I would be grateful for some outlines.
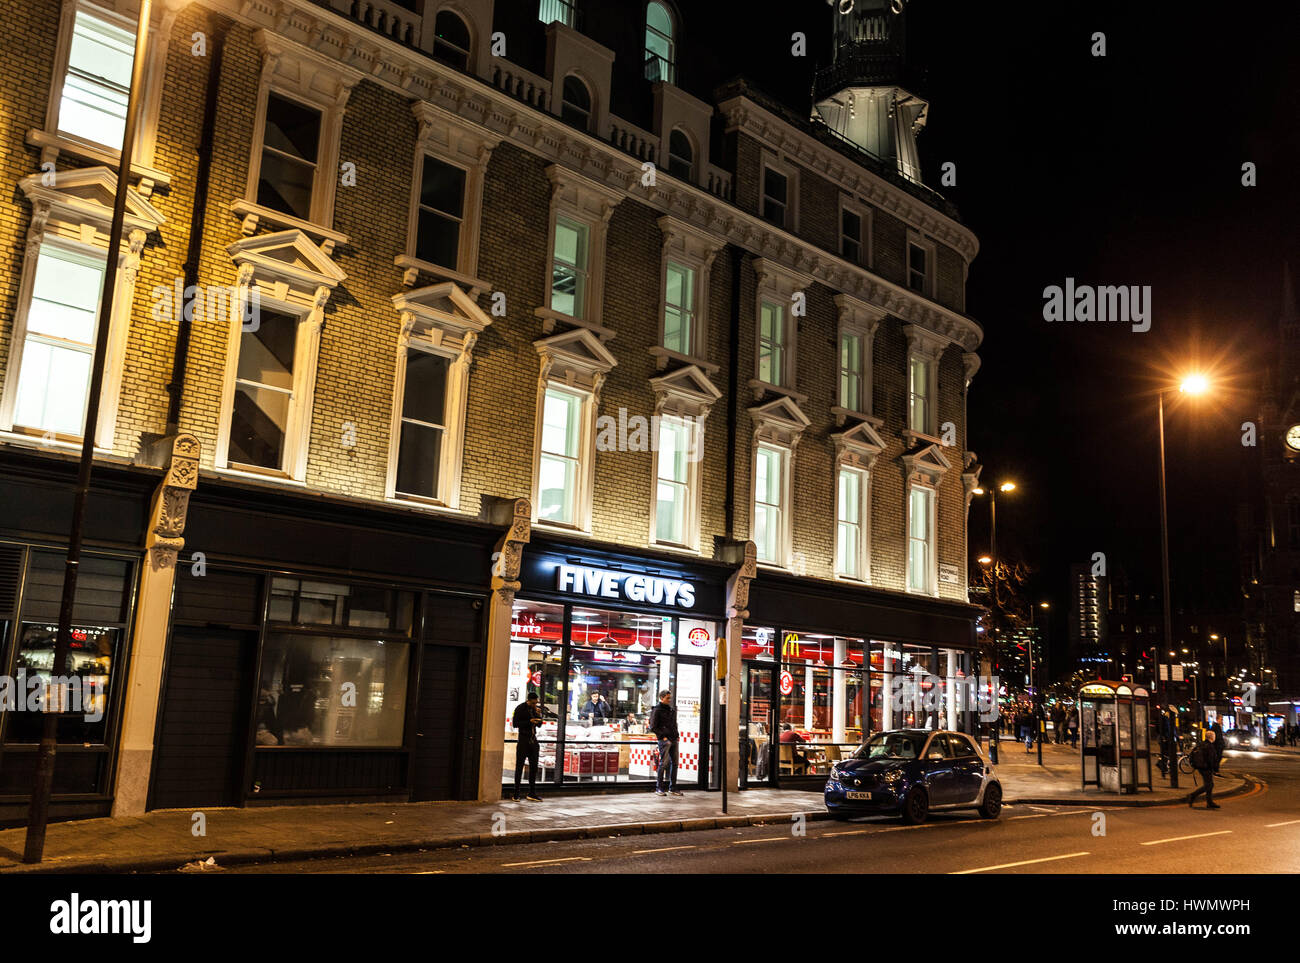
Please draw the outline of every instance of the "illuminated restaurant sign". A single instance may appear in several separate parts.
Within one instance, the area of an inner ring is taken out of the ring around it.
[[[691,582],[641,574],[617,572],[582,566],[558,565],[556,569],[556,588],[560,592],[633,602],[690,609],[695,606],[695,587]]]

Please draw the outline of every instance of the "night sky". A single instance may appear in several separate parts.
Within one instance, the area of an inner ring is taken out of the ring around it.
[[[1053,640],[1065,640],[1069,565],[1101,551],[1148,591],[1159,590],[1159,515],[1155,388],[1194,366],[1216,375],[1214,395],[1166,411],[1171,553],[1175,601],[1213,610],[1239,609],[1235,515],[1248,450],[1241,446],[1240,423],[1251,418],[1262,363],[1272,355],[1284,259],[1300,272],[1300,63],[1294,55],[1300,12],[1290,3],[1072,3],[909,0],[909,45],[928,73],[929,121],[919,140],[925,182],[953,201],[982,244],[969,276],[966,310],[986,331],[969,400],[969,444],[985,467],[984,483],[1013,479],[1020,489],[999,502],[999,553],[1034,566],[1033,597],[1054,602]],[[819,1],[745,4],[749,43],[717,43],[697,72],[701,81],[741,74],[801,112],[809,109],[812,60],[828,61],[831,9]],[[1134,334],[1126,324],[1043,321],[1043,288],[1070,278],[1093,285],[1151,285],[1152,330]],[[690,9],[691,21],[723,37],[734,31],[735,5],[709,3]],[[971,553],[988,548],[988,502],[977,498],[971,512]],[[811,38],[809,63],[789,57],[789,35],[800,28]],[[940,187],[940,164],[957,163],[957,186]],[[1257,165],[1258,187],[1242,187],[1242,163]],[[1106,35],[1106,57],[1091,56],[1092,35]]]

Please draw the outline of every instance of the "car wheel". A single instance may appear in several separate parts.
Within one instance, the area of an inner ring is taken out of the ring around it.
[[[928,796],[924,788],[915,785],[908,793],[904,799],[902,809],[902,818],[904,823],[911,825],[923,823],[928,815]]]
[[[979,814],[985,819],[994,819],[999,816],[1002,805],[1002,791],[1000,786],[997,782],[987,785],[982,802],[978,809]]]

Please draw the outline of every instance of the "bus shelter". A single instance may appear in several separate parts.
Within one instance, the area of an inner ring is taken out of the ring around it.
[[[1096,786],[1102,790],[1119,793],[1136,793],[1141,785],[1152,791],[1149,715],[1149,693],[1144,687],[1126,682],[1096,680],[1085,685],[1079,690],[1077,710],[1080,714],[1082,787]]]

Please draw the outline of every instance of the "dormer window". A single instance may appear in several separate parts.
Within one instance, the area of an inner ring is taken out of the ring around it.
[[[676,48],[674,18],[667,5],[657,0],[653,0],[647,5],[646,22],[646,49],[645,76],[650,81],[662,81],[672,84],[676,84]]]
[[[444,9],[436,16],[433,58],[460,71],[468,71],[471,45],[471,37],[469,29],[463,20],[454,12]]]
[[[592,98],[590,90],[584,82],[575,74],[570,74],[565,77],[562,87],[562,99],[561,118],[566,122],[585,131],[590,131],[592,110]]]
[[[669,161],[668,165],[669,173],[678,178],[689,181],[694,181],[694,149],[688,136],[681,129],[675,129],[670,133],[669,144]]]
[[[546,24],[557,22],[569,27],[575,27],[575,4],[569,0],[540,0],[539,7],[539,19],[541,23]]]

